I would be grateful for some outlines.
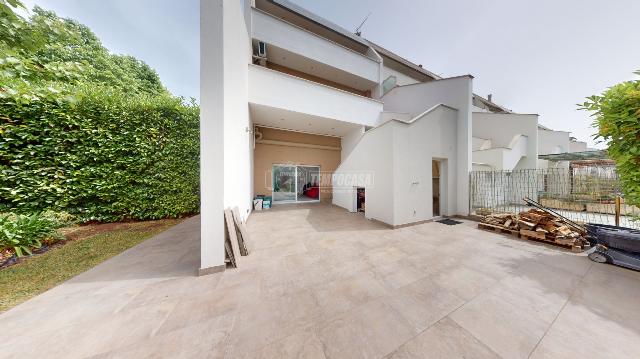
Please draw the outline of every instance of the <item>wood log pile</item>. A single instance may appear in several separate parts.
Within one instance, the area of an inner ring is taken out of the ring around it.
[[[586,234],[584,230],[544,211],[536,209],[530,209],[530,210],[522,212],[517,215],[511,213],[495,214],[491,214],[484,217],[483,223],[487,224],[496,229],[502,229],[520,237],[550,242],[569,247],[575,250],[576,248],[581,249],[589,243],[585,238]]]
[[[517,215],[509,213],[504,213],[500,214],[490,214],[485,216],[483,222],[486,223],[502,227],[506,229],[513,230],[518,230],[518,219]]]

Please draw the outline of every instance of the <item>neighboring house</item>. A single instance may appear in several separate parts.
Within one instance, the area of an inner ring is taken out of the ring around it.
[[[469,173],[474,168],[499,169],[536,168],[539,143],[536,115],[518,114],[473,93],[472,75],[443,78],[363,38],[284,0],[217,0],[201,2],[201,216],[201,265],[203,273],[224,269],[224,237],[223,208],[237,206],[245,219],[252,211],[252,199],[257,195],[272,196],[274,203],[329,202],[353,212],[363,208],[366,217],[395,227],[431,219],[440,215],[469,215]]]
[[[580,152],[597,151],[597,149],[589,148],[588,147],[586,142],[579,141],[574,137],[570,136],[570,132],[564,131],[556,131],[542,125],[538,125],[538,139],[539,155],[545,155]],[[569,161],[553,162],[540,159],[538,161],[538,168],[569,168]]]
[[[473,170],[507,170],[536,168],[538,151],[538,115],[532,114],[473,112]]]

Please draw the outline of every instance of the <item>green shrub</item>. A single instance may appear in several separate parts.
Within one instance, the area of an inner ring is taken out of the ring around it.
[[[126,218],[141,219],[155,219],[193,213],[199,211],[199,107],[193,102],[185,103],[184,99],[172,96],[162,85],[156,72],[143,62],[129,56],[110,54],[88,27],[37,7],[28,20],[14,14],[13,9],[22,6],[19,0],[0,0],[0,212],[37,213],[47,210],[68,212],[82,221],[114,221]]]
[[[32,254],[32,249],[36,249],[41,247],[44,240],[50,240],[55,241],[63,238],[55,230],[62,225],[57,221],[38,214],[27,215],[5,214],[0,214],[0,250],[13,249],[18,256],[22,256],[25,254]]]
[[[116,221],[124,218],[143,219],[155,219],[197,212],[199,208],[199,108],[194,104],[184,104],[181,99],[169,96],[138,95],[131,97],[117,90],[93,86],[78,86],[72,98],[54,95],[45,97],[24,91],[20,95],[0,97],[0,172],[0,210],[22,213],[33,213],[45,210],[66,211],[83,220]]]
[[[605,142],[608,147],[608,154],[616,163],[616,169],[620,179],[625,198],[625,203],[640,206],[640,80],[631,80],[613,86],[600,95],[589,97],[586,102],[582,104],[580,108],[593,112],[594,120],[593,126],[599,130],[595,138]],[[635,73],[640,75],[640,71]]]

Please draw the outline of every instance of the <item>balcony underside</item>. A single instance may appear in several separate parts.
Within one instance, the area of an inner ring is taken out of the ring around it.
[[[340,123],[348,123],[361,126],[375,126],[384,106],[381,102],[297,77],[255,65],[249,65],[249,102],[253,108],[273,108],[292,113],[304,114],[310,118],[332,120],[328,122],[336,125],[328,128],[339,126]]]
[[[290,130],[308,133],[341,137],[360,126],[358,125],[329,118],[316,116],[308,114],[257,104],[250,104],[250,111],[253,125],[263,126],[271,128]]]

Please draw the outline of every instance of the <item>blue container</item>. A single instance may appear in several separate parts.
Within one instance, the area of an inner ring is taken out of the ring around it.
[[[263,209],[270,209],[272,204],[272,197],[270,196],[266,196],[262,198],[263,200]]]

